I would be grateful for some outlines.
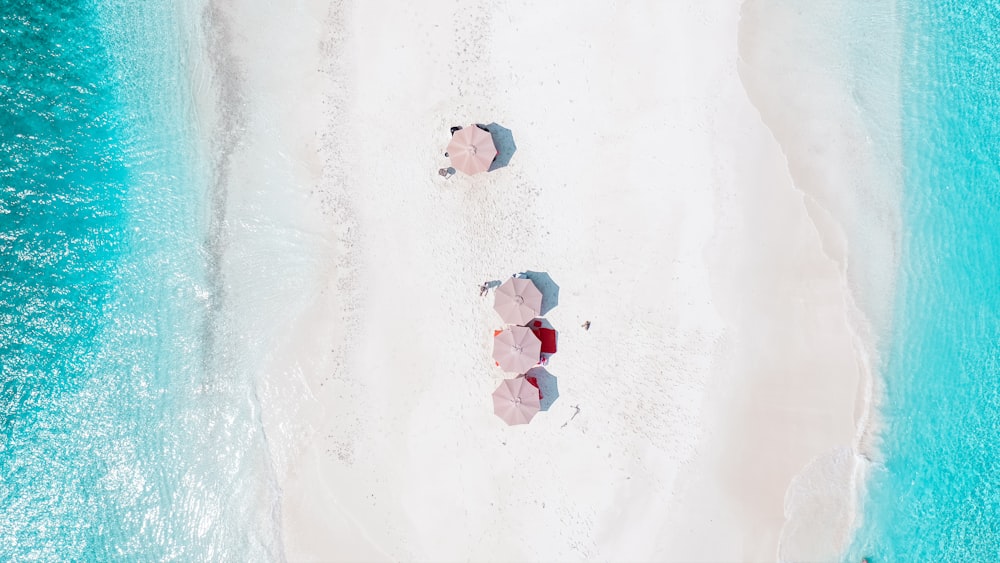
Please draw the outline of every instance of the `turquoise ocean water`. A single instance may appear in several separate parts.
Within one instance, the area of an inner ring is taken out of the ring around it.
[[[4,0],[0,12],[0,391],[0,560],[260,560],[280,558],[276,502],[253,386],[229,350],[230,329],[216,258],[211,164],[188,82],[191,18],[200,16],[196,5],[164,0]],[[897,8],[904,34],[901,101],[904,169],[902,253],[893,331],[882,370],[887,392],[882,407],[881,457],[868,482],[861,524],[845,561],[1000,561],[1000,4],[995,0],[900,0]]]
[[[861,526],[844,560],[854,562],[866,555],[872,563],[911,561],[1000,561],[1000,4],[995,0],[902,0],[897,9],[904,29],[901,97],[904,171],[902,252],[892,335],[883,369],[887,393],[880,409],[882,462],[875,465],[866,488]]]
[[[191,41],[185,34],[197,6],[164,0],[4,0],[0,15],[0,351],[0,560],[252,560],[280,558],[268,461],[252,384],[227,349],[227,318],[213,243],[214,215],[210,168],[187,81]]]

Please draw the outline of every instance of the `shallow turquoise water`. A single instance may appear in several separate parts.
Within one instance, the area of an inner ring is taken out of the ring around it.
[[[274,504],[265,444],[259,424],[253,386],[227,350],[227,323],[213,249],[213,208],[206,156],[194,148],[205,135],[192,120],[184,30],[189,29],[177,2],[110,0],[6,0],[0,15],[0,199],[0,501],[0,560],[241,560],[271,558],[281,552],[268,509]]]
[[[886,394],[880,414],[883,424],[881,449],[885,463],[875,466],[869,482],[862,523],[845,561],[856,561],[866,555],[872,563],[895,561],[1000,561],[1000,196],[1000,5],[994,0],[904,0],[898,6],[905,27],[902,81],[904,168],[902,259],[892,340],[884,370]]]

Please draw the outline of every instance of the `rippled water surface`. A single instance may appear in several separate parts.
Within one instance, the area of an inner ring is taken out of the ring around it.
[[[1000,561],[1000,279],[1000,7],[995,0],[901,0],[898,11],[906,24],[902,96],[905,174],[903,252],[893,341],[885,371],[887,393],[882,407],[884,464],[873,469],[861,528],[847,557],[848,562],[867,556],[872,563],[895,561]]]
[[[0,560],[150,560],[261,559],[279,553],[270,514],[273,498],[253,387],[229,349],[230,332],[213,243],[213,215],[208,156],[195,149],[206,135],[193,120],[187,80],[194,2],[103,0],[5,0],[0,17],[0,283]]]

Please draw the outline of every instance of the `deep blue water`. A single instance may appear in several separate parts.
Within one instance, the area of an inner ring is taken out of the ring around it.
[[[184,6],[197,13],[193,2],[106,0],[3,0],[0,16],[0,420],[0,560],[243,560],[272,558],[281,552],[271,521],[268,464],[252,386],[226,348],[226,320],[212,234],[214,215],[206,156],[194,148],[206,137],[192,117]]]
[[[882,464],[876,465],[869,481],[861,526],[845,560],[854,562],[867,555],[872,563],[908,561],[1000,561],[1000,3],[995,0],[903,0],[897,5],[904,31],[901,101],[904,169],[902,253],[892,340],[883,371],[887,391],[880,411]]]

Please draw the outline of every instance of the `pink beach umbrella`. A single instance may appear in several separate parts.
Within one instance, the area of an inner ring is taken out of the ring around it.
[[[541,341],[529,328],[517,326],[511,326],[495,334],[494,340],[493,357],[503,371],[511,373],[523,373],[539,363],[541,352]]]
[[[542,294],[530,279],[522,278],[510,278],[496,289],[494,308],[506,324],[526,325],[538,315],[541,308]]]
[[[447,151],[453,166],[458,170],[470,175],[486,171],[490,168],[491,164],[497,153],[490,133],[474,125],[470,125],[455,132],[447,147]]]
[[[523,377],[523,375],[513,379],[505,379],[493,393],[494,413],[509,425],[527,424],[540,409],[540,391]]]

